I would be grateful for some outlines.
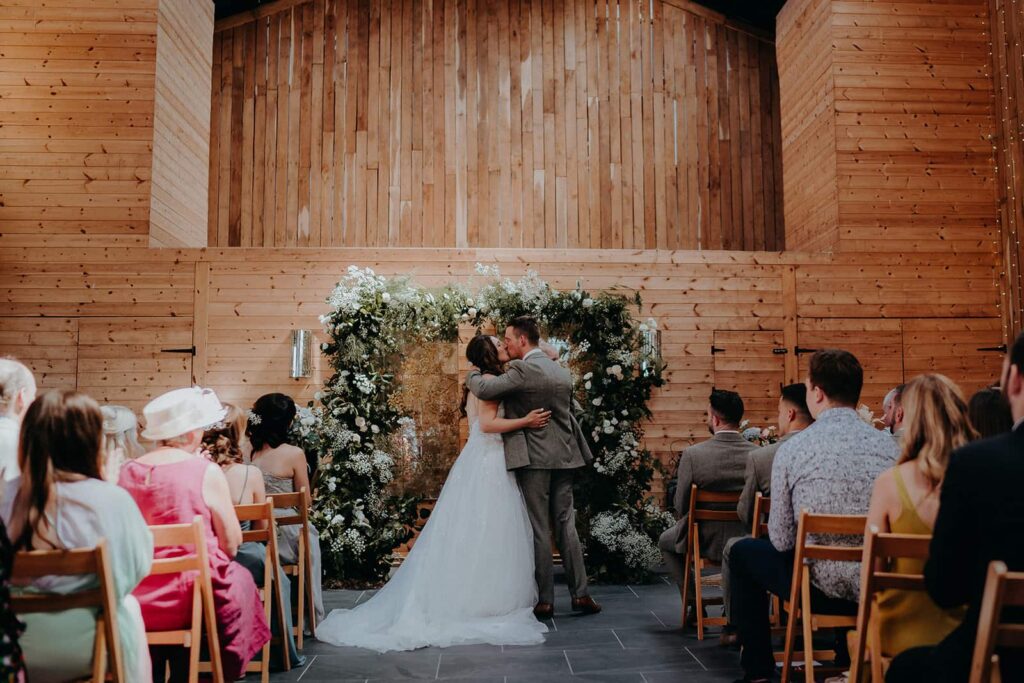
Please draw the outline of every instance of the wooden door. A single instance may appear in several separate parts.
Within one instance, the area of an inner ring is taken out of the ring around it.
[[[74,318],[5,317],[0,319],[0,357],[9,356],[21,361],[32,370],[39,390],[52,389],[75,389],[78,355],[78,320]]]
[[[102,403],[124,405],[140,413],[143,406],[154,397],[171,389],[192,386],[192,317],[126,317],[122,318],[80,318],[78,322],[78,365],[77,380],[78,390],[89,394]]]
[[[807,377],[809,357],[814,350],[824,348],[837,348],[849,351],[857,357],[864,369],[864,386],[860,401],[869,407],[879,419],[882,414],[882,401],[890,390],[904,381],[902,325],[901,320],[871,319],[830,319],[800,318],[798,322],[798,361],[799,377],[803,379]]]
[[[738,331],[730,330],[715,330],[714,335],[713,355],[714,359],[714,387],[739,392],[745,404],[745,419],[749,421],[750,426],[765,427],[777,424],[779,392],[785,378],[785,354],[775,352],[784,347],[783,332],[779,330]]]

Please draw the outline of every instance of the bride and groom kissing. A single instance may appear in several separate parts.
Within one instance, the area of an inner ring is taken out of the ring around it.
[[[453,465],[429,519],[405,561],[379,593],[351,610],[334,610],[315,630],[318,639],[332,644],[370,648],[381,652],[463,644],[526,645],[543,642],[547,627],[542,621],[554,615],[554,583],[551,544],[552,529],[561,555],[574,611],[594,615],[602,608],[588,593],[587,574],[575,524],[573,473],[593,459],[573,412],[571,374],[540,348],[539,327],[533,317],[514,318],[505,331],[503,340],[480,334],[470,341],[465,355],[473,366],[467,376],[463,408],[471,426],[468,441]]]

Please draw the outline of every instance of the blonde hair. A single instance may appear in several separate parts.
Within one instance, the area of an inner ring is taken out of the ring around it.
[[[244,436],[247,422],[247,415],[234,405],[225,403],[226,413],[222,420],[205,431],[203,437],[203,446],[210,454],[215,463],[222,467],[243,462],[243,453],[241,447],[241,438]]]
[[[941,486],[952,451],[978,437],[969,420],[967,404],[958,386],[943,374],[924,374],[913,379],[906,386],[901,397],[901,401],[905,414],[904,423],[903,447],[899,463],[914,461],[918,470],[927,478],[934,490]]]
[[[138,440],[138,421],[133,411],[124,406],[114,405],[103,405],[101,409],[104,419],[103,429],[105,450],[108,455],[119,449],[126,459],[134,459],[143,454],[144,450]]]

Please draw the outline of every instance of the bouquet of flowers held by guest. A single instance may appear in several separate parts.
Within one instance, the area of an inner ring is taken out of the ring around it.
[[[761,428],[754,426],[749,426],[749,420],[743,420],[740,426],[740,430],[743,437],[747,440],[759,446],[766,446],[777,442],[780,438],[776,426],[772,426]]]

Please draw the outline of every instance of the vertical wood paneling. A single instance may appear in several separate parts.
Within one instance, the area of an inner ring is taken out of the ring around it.
[[[685,2],[630,0],[499,0],[396,0],[387,4],[353,0],[309,0],[245,22],[233,17],[215,33],[211,158],[210,235],[217,246],[459,246],[577,248],[781,249],[781,178],[774,171],[781,148],[773,45]]]

